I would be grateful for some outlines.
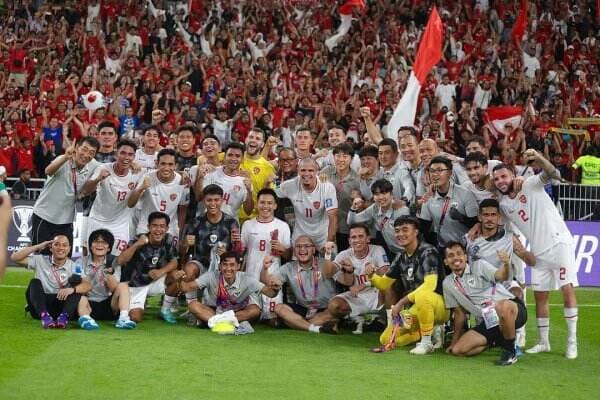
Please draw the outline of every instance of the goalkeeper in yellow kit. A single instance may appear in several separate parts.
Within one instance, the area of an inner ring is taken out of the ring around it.
[[[446,309],[441,290],[444,273],[443,265],[437,249],[419,238],[419,222],[417,218],[409,216],[401,216],[394,222],[395,234],[396,239],[403,248],[397,255],[388,273],[382,276],[371,273],[370,278],[371,285],[383,291],[392,290],[401,297],[388,312],[388,325],[380,337],[381,344],[392,343],[399,346],[404,346],[412,343],[419,342],[409,353],[421,355],[433,352],[435,348],[442,345],[440,336],[435,343],[431,340],[435,325],[443,324],[450,315]],[[391,323],[392,318],[400,315],[402,320],[394,338],[391,336],[395,326]],[[408,306],[408,310],[403,310]]]

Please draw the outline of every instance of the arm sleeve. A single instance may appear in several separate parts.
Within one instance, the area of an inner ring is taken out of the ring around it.
[[[380,290],[386,290],[390,288],[391,286],[396,280],[386,275],[380,276],[376,274],[374,274],[370,279],[371,283],[372,281],[373,286]]]
[[[421,285],[407,295],[408,300],[412,303],[415,303],[415,298],[418,293],[425,292],[433,293],[437,285],[438,275],[436,274],[430,274],[425,276],[424,281]]]
[[[358,213],[353,212],[349,210],[347,217],[347,222],[349,225],[355,223],[363,223],[372,221],[374,217],[374,209],[375,205],[371,205],[366,209]]]

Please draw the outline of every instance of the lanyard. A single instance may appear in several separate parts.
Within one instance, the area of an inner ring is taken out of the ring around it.
[[[450,204],[450,198],[446,196],[445,200],[444,198],[444,203],[442,209],[442,213],[440,217],[439,224],[440,228],[443,224]]]
[[[233,300],[225,286],[225,282],[222,274],[220,274],[219,279],[219,285],[217,293],[217,306],[222,309],[231,310],[229,309],[237,310],[241,309],[245,307],[249,304],[249,296],[243,302],[239,303]]]
[[[318,285],[318,262],[316,256],[313,259],[313,286],[314,293],[313,298],[313,302],[317,302],[319,290]],[[299,265],[296,271],[296,277],[298,284],[300,290],[304,299],[308,304],[308,299],[305,291],[303,283],[303,279],[300,273],[301,269]]]
[[[65,286],[64,285],[58,273],[58,269],[62,267],[56,266],[55,265],[51,258],[50,260],[52,265],[51,266],[51,272],[53,275],[56,282],[59,286],[61,289]]]
[[[456,289],[468,299],[472,304],[477,305],[467,293],[458,276],[454,276],[454,282]],[[496,292],[496,283],[494,282],[492,286],[491,301],[492,299],[492,302]]]
[[[104,269],[102,265],[98,266],[97,266],[92,263],[90,263],[91,266],[95,277],[98,282],[100,285],[104,285],[105,280],[104,277],[104,273],[103,269]],[[106,260],[105,258],[104,266],[106,266]]]
[[[77,172],[75,167],[73,165],[71,168],[71,178],[74,194],[75,198],[77,198],[78,191],[77,178]]]

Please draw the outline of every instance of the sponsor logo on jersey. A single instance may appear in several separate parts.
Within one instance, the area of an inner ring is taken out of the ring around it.
[[[321,204],[320,201],[315,201],[313,202],[313,206],[315,209],[319,209]]]
[[[253,173],[257,175],[261,172],[260,168],[258,167],[254,167],[253,169]]]
[[[173,201],[175,201],[177,199],[177,195],[176,193],[172,193],[170,196],[170,200]]]
[[[519,197],[519,201],[524,204],[528,203],[527,202],[527,197],[523,194]]]
[[[235,185],[234,184],[233,189],[235,192],[239,192],[241,190],[241,186],[237,185]]]

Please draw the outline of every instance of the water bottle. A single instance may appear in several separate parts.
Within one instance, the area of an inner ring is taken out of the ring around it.
[[[74,274],[77,275],[81,276],[82,274],[82,268],[80,264],[78,263],[77,263],[74,270]]]

